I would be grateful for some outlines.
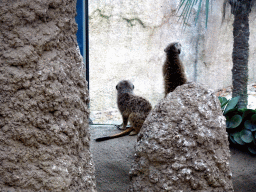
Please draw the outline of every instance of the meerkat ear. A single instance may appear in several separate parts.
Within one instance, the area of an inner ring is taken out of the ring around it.
[[[118,86],[116,84],[116,88],[118,91]]]
[[[133,88],[134,90],[134,86],[133,84]]]

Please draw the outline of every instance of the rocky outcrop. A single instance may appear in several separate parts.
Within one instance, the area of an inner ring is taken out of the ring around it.
[[[222,113],[218,99],[212,92],[195,83],[188,83],[177,88],[164,99],[160,101],[149,115],[144,124],[138,137],[138,142],[136,145],[135,159],[130,172],[132,183],[128,191],[133,192],[139,192],[184,191],[233,191],[231,176],[231,172],[229,167],[230,151],[228,145],[228,139],[225,127],[225,119]]]
[[[86,80],[83,76],[84,72],[82,59],[77,49],[76,34],[77,26],[75,22],[76,8],[76,1],[64,0],[46,0],[36,1],[32,0],[20,1],[13,1],[3,0],[0,4],[0,21],[1,25],[0,36],[0,176],[0,192],[15,191],[23,192],[46,191],[84,191],[91,192],[96,191],[95,186],[94,168],[92,159],[89,149],[90,136],[88,130],[89,111],[87,106],[89,102],[89,97]]]

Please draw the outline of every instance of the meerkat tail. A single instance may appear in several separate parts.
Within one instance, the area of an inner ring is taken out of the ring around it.
[[[130,134],[129,133],[134,129],[131,127],[127,129],[122,132],[111,136],[103,137],[95,139],[96,142],[104,141],[107,140],[120,137]]]

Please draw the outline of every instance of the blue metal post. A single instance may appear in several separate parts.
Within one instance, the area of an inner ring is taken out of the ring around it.
[[[88,83],[88,90],[89,88],[89,24],[88,19],[89,21],[88,10],[88,0],[77,0],[77,4],[76,8],[77,12],[76,21],[78,25],[77,38],[77,39],[81,54],[83,56],[85,65],[86,65],[86,79]]]

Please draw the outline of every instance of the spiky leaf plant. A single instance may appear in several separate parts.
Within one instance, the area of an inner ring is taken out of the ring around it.
[[[223,114],[226,118],[227,131],[229,136],[230,141],[234,144],[246,146],[249,151],[253,154],[256,154],[256,110],[249,109],[245,108],[241,109],[238,109],[237,105],[238,103],[239,97],[233,98],[229,100],[223,97],[219,97],[219,101],[220,101]]]

